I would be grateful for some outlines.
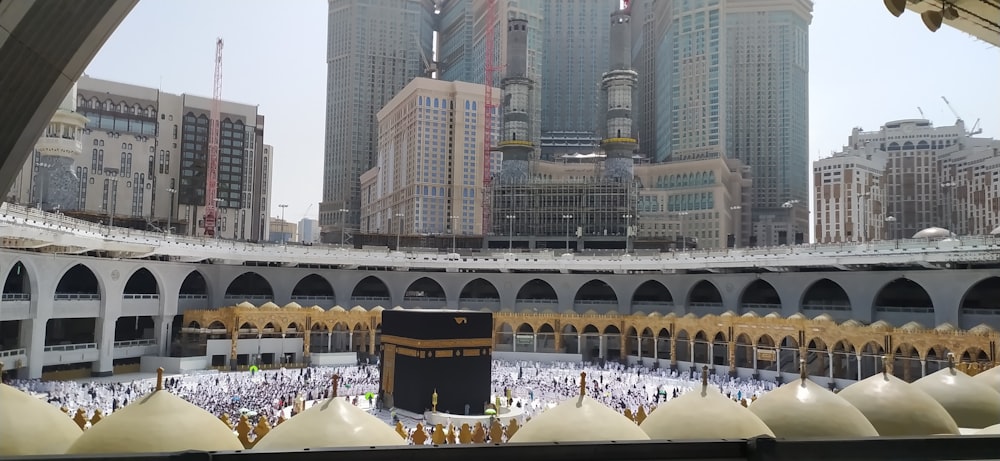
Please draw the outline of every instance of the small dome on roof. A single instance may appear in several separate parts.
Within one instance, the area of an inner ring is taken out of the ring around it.
[[[276,310],[280,309],[280,307],[274,303],[270,301],[269,301],[259,306],[259,309],[264,310]]]
[[[690,312],[686,314],[681,318],[690,319],[696,319],[699,317],[695,314]]]
[[[1000,435],[1000,424],[996,424],[982,429],[974,433],[974,435]]]
[[[953,235],[949,230],[943,228],[937,227],[928,227],[917,232],[911,237],[914,239],[932,239],[947,238]]]
[[[587,442],[600,441],[626,441],[649,440],[645,432],[637,425],[623,415],[592,398],[585,395],[586,375],[581,372],[581,396],[570,398],[534,417],[520,428],[509,441],[515,443]]]
[[[794,319],[806,319],[806,318],[801,312],[797,312],[787,317],[789,320]]]
[[[872,424],[881,436],[912,436],[950,434],[959,435],[959,428],[953,419],[941,404],[925,392],[883,371],[866,379],[849,386],[837,394],[859,409]]]
[[[356,305],[350,309],[350,312],[359,312],[363,313],[368,311],[363,307],[359,305]]]
[[[719,315],[719,317],[734,317],[737,315],[731,310],[727,310],[727,311]]]
[[[803,371],[801,378],[762,395],[748,408],[754,413],[780,438],[843,437],[875,437],[880,435],[861,412],[846,400],[808,379],[804,371],[805,364],[803,359],[800,363]]]
[[[947,322],[941,324],[934,328],[935,331],[940,332],[953,332],[957,330],[958,329],[951,324]]]
[[[334,305],[330,310],[331,312],[342,313],[347,311],[342,307],[338,305]]]
[[[245,301],[240,303],[235,307],[239,308],[248,309],[254,309],[257,307],[248,301]]]
[[[290,302],[283,307],[286,309],[301,309],[302,307],[301,305],[293,301],[294,302]]]
[[[981,382],[954,368],[953,356],[949,354],[949,366],[916,381],[912,384],[930,395],[946,409],[960,428],[969,428],[978,429],[1000,423],[1000,394],[985,382]]]
[[[599,315],[597,311],[593,309],[590,309],[583,313],[583,315]]]
[[[71,418],[43,400],[36,398],[11,386],[0,383],[0,425],[4,442],[0,444],[0,457],[10,457],[40,455],[62,455],[70,445],[81,436],[82,432]]]
[[[997,391],[1000,392],[1000,366],[996,366],[972,376],[972,379],[977,382],[984,384]]]
[[[922,330],[926,328],[919,323],[915,321],[911,321],[899,327],[899,330],[907,332],[912,332]]]
[[[254,450],[271,451],[298,451],[304,449],[350,447],[400,446],[408,443],[388,425],[365,411],[350,403],[348,399],[334,396],[332,398],[317,402],[310,408],[275,427],[254,446]]]
[[[658,312],[655,312],[655,311],[648,314],[648,317],[660,317],[663,315]]]
[[[128,406],[113,413],[83,433],[69,448],[66,455],[92,454],[159,453],[189,451],[227,451],[242,450],[243,446],[224,423],[208,412],[162,389],[162,367],[158,372],[156,390],[131,402]]]
[[[834,321],[833,317],[826,313],[822,313],[814,317],[813,320],[816,321],[832,322]]]
[[[668,313],[663,315],[664,318],[676,318],[677,316],[678,315],[674,312],[668,312]]]
[[[996,330],[988,325],[982,323],[975,326],[968,330],[969,333],[977,335],[988,335]]]
[[[741,315],[742,318],[758,318],[759,316],[756,312],[752,311],[749,311]]]
[[[774,436],[771,430],[756,415],[732,400],[722,395],[716,387],[708,384],[707,366],[703,366],[701,391],[692,390],[661,405],[641,423],[640,427],[651,439],[676,440],[715,439],[745,439],[761,436]]]
[[[385,310],[385,308],[379,305],[372,308],[372,309],[369,311],[374,313],[377,312],[381,312]]]
[[[854,319],[848,319],[840,324],[841,326],[848,327],[863,327],[864,325],[860,322]]]
[[[396,306],[391,309],[392,310],[403,310],[405,309],[401,306]],[[488,311],[488,308],[487,309]]]
[[[646,316],[646,315],[643,311],[639,310],[638,310],[634,312],[629,315],[636,316]]]
[[[314,305],[308,308],[309,309],[320,312],[325,312],[325,309],[317,305]]]
[[[780,314],[776,312],[770,312],[763,317],[768,318],[774,318],[778,319],[782,318]]]
[[[878,331],[882,331],[889,330],[893,328],[893,326],[887,322],[883,320],[879,320],[869,325],[870,329]]]

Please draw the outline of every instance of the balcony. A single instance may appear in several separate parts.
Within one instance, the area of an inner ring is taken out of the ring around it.
[[[35,148],[39,151],[41,155],[47,155],[65,157],[77,157],[82,151],[82,140],[69,139],[58,137],[41,137],[35,145]]]
[[[91,362],[98,360],[99,351],[96,343],[79,343],[77,344],[69,344],[45,346],[44,351],[43,366]]]
[[[26,349],[20,348],[21,349],[0,350],[0,365],[6,370],[13,370],[27,365],[28,359],[27,361]]]
[[[130,358],[139,357],[146,355],[156,355],[158,352],[158,347],[154,339],[140,339],[138,340],[118,341],[114,342],[114,348],[113,355],[114,359]]]

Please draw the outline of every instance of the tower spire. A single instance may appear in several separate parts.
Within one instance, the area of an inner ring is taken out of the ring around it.
[[[632,132],[632,121],[631,117],[633,89],[638,82],[638,75],[631,67],[631,14],[627,6],[623,9],[618,9],[611,14],[609,61],[611,69],[602,75],[602,87],[607,94],[606,135],[602,143],[606,156],[604,174],[607,179],[631,180],[633,176],[633,155],[639,145]]]

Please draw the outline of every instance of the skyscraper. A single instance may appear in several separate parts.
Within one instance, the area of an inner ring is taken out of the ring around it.
[[[808,0],[687,0],[658,2],[639,2],[643,10],[643,37],[634,41],[647,56],[654,47],[653,63],[643,60],[639,65],[654,68],[655,87],[640,86],[641,100],[655,100],[655,111],[641,105],[638,110],[640,135],[655,126],[655,159],[663,162],[708,154],[721,154],[741,160],[750,168],[753,179],[752,194],[744,235],[750,244],[769,245],[794,243],[808,231],[808,27],[811,20],[812,1]]]
[[[360,176],[372,166],[377,150],[377,130],[376,113],[399,91],[415,77],[425,74],[433,58],[433,33],[436,19],[434,2],[430,0],[329,0],[327,101],[323,196],[320,205],[319,217],[324,242],[339,241],[341,221],[348,229],[358,229],[360,215]],[[350,210],[341,220],[340,209]]]

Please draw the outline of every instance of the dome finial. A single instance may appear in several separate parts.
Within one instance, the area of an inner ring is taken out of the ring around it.
[[[881,357],[883,369],[882,372],[884,377],[887,377],[888,373],[890,373],[890,364],[887,356],[885,354]]]
[[[948,362],[948,366],[950,370],[954,371],[955,367],[955,357],[954,353],[950,352],[947,355]]]
[[[586,395],[586,372],[581,372],[580,377],[580,396],[582,397]]]
[[[805,359],[801,358],[799,359],[800,371],[800,377],[802,381],[803,385],[804,384],[807,378],[807,372],[806,363]]]
[[[164,390],[163,389],[163,378],[164,368],[160,366],[157,370],[156,387],[156,391]]]
[[[337,392],[340,380],[341,379],[339,375],[335,374],[334,374],[332,378],[333,387],[331,395],[331,398],[336,398],[337,396]]]

